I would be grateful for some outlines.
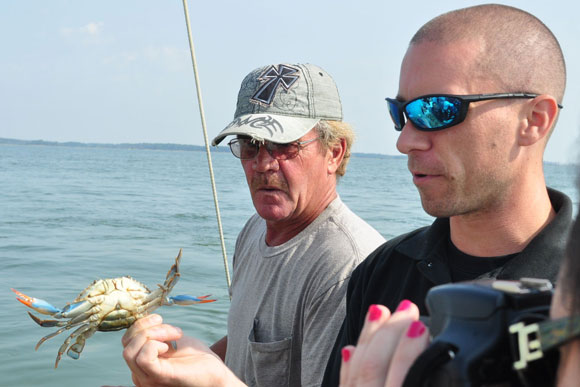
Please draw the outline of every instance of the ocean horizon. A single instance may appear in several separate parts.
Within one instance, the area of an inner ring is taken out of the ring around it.
[[[206,147],[201,145],[196,145],[169,143],[152,143],[148,142],[142,143],[101,143],[89,142],[67,141],[50,141],[41,139],[33,140],[26,140],[0,137],[0,144],[9,145],[30,145],[49,146],[92,147],[130,149],[141,149],[177,151],[206,151]],[[406,155],[392,155],[377,153],[354,152],[351,154],[361,157],[392,158],[406,158]],[[210,152],[221,152],[230,153],[229,147],[223,143],[221,146],[210,146]]]

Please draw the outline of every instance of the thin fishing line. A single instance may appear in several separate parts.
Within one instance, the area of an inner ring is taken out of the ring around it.
[[[190,24],[187,4],[187,0],[183,0],[184,13],[188,34],[189,43],[194,73],[200,115],[204,138],[207,157],[210,177],[213,195],[220,238],[224,264],[226,278],[230,300],[231,300],[231,291],[230,293],[231,282],[224,239],[217,195],[209,145],[202,99],[201,90],[197,67],[195,52]]]

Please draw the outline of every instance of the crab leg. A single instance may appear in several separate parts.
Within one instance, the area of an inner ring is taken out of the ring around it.
[[[37,351],[41,344],[50,339],[67,330],[77,327],[81,323],[75,323],[77,324],[70,325],[68,324],[62,328],[40,339],[38,343],[36,344],[35,351],[36,349]]]
[[[10,289],[17,294],[17,300],[27,306],[42,314],[50,315],[56,318],[74,318],[88,311],[94,305],[90,302],[86,301],[82,301],[72,304],[68,304],[62,309],[57,308],[44,300],[28,296],[14,289]]]
[[[42,320],[37,317],[31,313],[29,312],[28,311],[29,316],[39,325],[43,327],[60,327],[64,326],[69,325],[69,321],[49,320]]]
[[[154,290],[145,297],[143,299],[143,304],[147,304],[157,302],[164,297],[164,295],[168,293],[166,288],[163,287],[163,285],[159,285],[158,284],[159,288]]]
[[[158,306],[165,304],[162,300],[170,293],[173,288],[177,283],[180,277],[179,270],[179,263],[181,256],[181,248],[174,265],[172,265],[166,276],[166,279],[163,285],[158,284],[158,288],[153,291],[146,296],[143,300],[143,304],[158,304]],[[148,309],[153,305],[146,305],[144,309]]]
[[[181,248],[180,250],[174,264],[167,273],[165,281],[163,285],[158,285],[158,288],[145,297],[143,307],[140,311],[147,311],[148,313],[160,306],[165,305],[190,305],[200,303],[206,303],[216,301],[214,300],[206,300],[209,295],[198,297],[187,295],[180,295],[169,297],[167,297],[180,278],[179,265],[182,253]]]
[[[166,279],[163,286],[159,286],[163,289],[168,293],[169,293],[178,281],[180,276],[179,271],[179,265],[182,253],[182,250],[180,249],[174,265],[172,265],[166,276]]]
[[[56,360],[55,364],[55,368],[57,368],[58,364],[61,359],[62,355],[67,348],[72,339],[78,336],[91,329],[93,329],[90,324],[85,324],[80,327],[68,336],[64,342],[59,349]],[[79,351],[76,355],[68,355],[74,359],[78,359],[80,355]],[[84,346],[84,345],[80,348],[81,352]]]
[[[176,295],[178,296],[173,296],[169,297],[169,305],[174,305],[172,304],[181,305],[189,305],[201,303],[207,303],[217,301],[214,299],[207,299],[208,295],[197,297],[192,296],[188,295]]]
[[[70,304],[68,304],[64,307],[62,311],[58,317],[65,318],[70,318],[74,319],[87,314],[90,314],[91,309],[94,306],[92,302],[86,300]]]
[[[136,312],[141,315],[146,315],[152,312],[156,309],[163,305],[163,303],[164,299],[162,297],[158,297],[137,308]]]
[[[68,350],[67,353],[68,356],[76,360],[80,357],[80,353],[83,351],[85,344],[86,340],[92,336],[96,331],[94,327],[86,331],[79,335],[76,340],[75,344],[71,345]]]

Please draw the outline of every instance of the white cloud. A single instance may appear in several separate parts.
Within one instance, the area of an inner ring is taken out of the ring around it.
[[[94,36],[98,35],[102,30],[104,25],[104,22],[92,22],[80,28],[80,31],[89,35]]]
[[[60,32],[61,36],[68,37],[80,36],[83,37],[95,38],[102,34],[104,26],[104,22],[91,22],[81,27],[74,28],[72,27],[61,27]]]

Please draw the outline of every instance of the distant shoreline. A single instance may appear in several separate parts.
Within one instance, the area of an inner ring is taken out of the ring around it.
[[[62,142],[39,140],[24,140],[4,138],[0,138],[0,145],[27,145],[50,146],[78,147],[87,148],[107,148],[130,149],[164,150],[175,151],[205,151],[205,146],[193,145],[162,143],[122,143],[118,144],[106,143],[93,143],[71,142]],[[389,155],[373,153],[355,153],[352,154],[357,157],[380,158],[407,158],[403,155]],[[211,146],[211,152],[230,152],[228,146],[216,147]]]

